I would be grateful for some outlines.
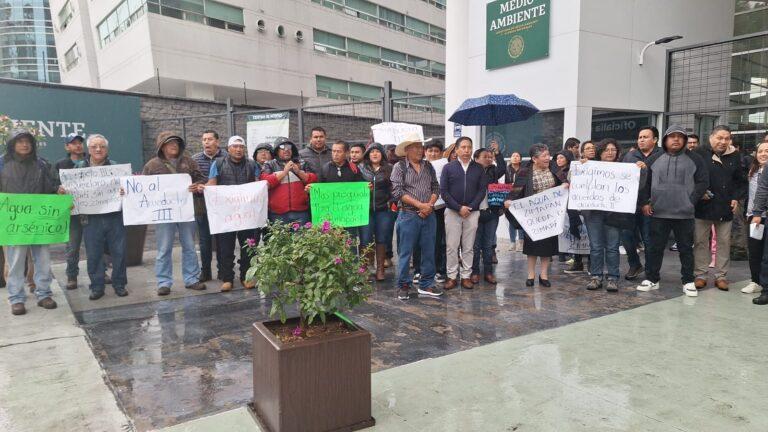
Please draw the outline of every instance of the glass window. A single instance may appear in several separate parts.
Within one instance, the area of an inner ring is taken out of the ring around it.
[[[347,39],[348,51],[354,53],[363,55],[371,58],[380,59],[380,51],[379,47],[374,45],[352,39]]]
[[[442,28],[437,26],[432,25],[428,26],[430,27],[429,33],[430,35],[439,39],[444,40],[446,39],[446,33],[445,29]]]
[[[161,4],[164,6],[168,6],[177,9],[196,13],[200,14],[204,14],[205,8],[202,0],[161,0]]]
[[[549,146],[551,152],[561,151],[563,141],[564,111],[555,111],[551,112],[539,112],[524,121],[495,126],[484,127],[485,144],[493,138],[497,141],[504,156],[508,158],[512,152],[520,152],[523,157],[527,157],[531,146],[536,143],[543,143]]]
[[[423,34],[429,34],[430,32],[429,28],[429,24],[423,21],[410,17],[405,17],[406,21],[406,26],[407,28]]]
[[[381,97],[381,90],[379,87],[362,84],[358,83],[350,82],[349,85],[349,94],[354,97],[358,98],[369,99],[375,99]]]
[[[399,13],[383,7],[379,7],[379,17],[384,20],[401,25],[402,27],[405,23],[405,16]]]
[[[429,62],[428,60],[413,56],[408,55],[408,65],[411,67],[417,68],[418,69],[429,70]]]
[[[314,41],[319,44],[336,48],[342,50],[346,50],[345,38],[340,36],[322,31],[315,29],[314,32]]]
[[[73,8],[69,0],[67,0],[63,7],[61,9],[58,14],[59,23],[59,27],[62,29],[66,28],[73,16]]]
[[[763,9],[736,15],[734,19],[734,35],[736,36],[759,32],[768,29],[768,9]]]
[[[431,62],[431,70],[436,73],[443,74],[444,76],[445,72],[445,65],[441,63],[432,61],[434,62]]]
[[[381,48],[381,59],[387,60],[391,62],[403,64],[403,65],[407,64],[407,56],[406,54],[384,48]]]
[[[316,76],[316,83],[318,94],[318,96],[322,96],[334,98],[339,98],[338,95],[348,95],[349,91],[348,82],[321,76]]]
[[[239,8],[210,0],[205,0],[205,16],[241,25],[244,25],[243,10]]]
[[[765,7],[768,7],[768,1],[746,0],[736,0],[736,4],[735,9],[736,12],[740,12],[752,10]]]
[[[372,3],[365,0],[346,0],[345,2],[347,7],[363,12],[369,15],[377,16],[378,10],[377,5]]]

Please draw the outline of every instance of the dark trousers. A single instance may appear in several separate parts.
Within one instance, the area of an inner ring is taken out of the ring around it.
[[[90,290],[95,293],[102,293],[105,289],[105,258],[104,254],[108,251],[111,258],[113,268],[111,277],[113,287],[116,291],[127,286],[127,276],[125,260],[126,236],[126,229],[124,225],[121,212],[87,216],[87,223],[83,225],[83,233],[86,249],[88,275],[91,281]]]
[[[693,247],[694,231],[694,219],[667,219],[652,217],[650,224],[650,245],[646,245],[647,259],[645,272],[647,281],[659,282],[664,253],[670,233],[673,232],[677,243],[681,267],[681,278],[683,285],[694,281],[693,271],[694,267]]]
[[[260,237],[260,228],[253,230],[246,230],[228,233],[216,234],[218,256],[221,260],[219,263],[219,278],[224,282],[233,282],[235,274],[234,270],[235,248],[239,242],[240,252],[238,261],[240,272],[240,280],[245,280],[246,273],[250,266],[250,257],[248,256],[247,241],[250,238],[255,240],[257,245]]]
[[[768,286],[768,248],[766,245],[768,242],[768,233],[764,233],[763,240],[756,240],[749,237],[750,259],[750,270],[752,270],[752,242],[762,243],[762,250],[759,274],[759,283],[763,288],[763,293],[765,293]],[[754,272],[753,275],[754,278]]]
[[[493,275],[493,261],[494,246],[496,238],[496,232],[500,216],[494,215],[488,220],[479,222],[474,244],[474,251],[472,267],[472,274],[480,275],[480,266],[482,260],[484,275]]]
[[[198,232],[200,253],[201,265],[201,272],[207,274],[211,273],[212,258],[213,250],[212,248],[213,238],[210,232],[209,223],[207,214],[195,216]],[[217,247],[217,269],[219,273],[221,272],[220,259]]]
[[[80,248],[83,238],[83,228],[81,224],[79,215],[74,215],[70,217],[70,237],[66,247],[66,274],[68,278],[77,278],[79,271]]]
[[[637,249],[641,237],[645,247],[645,258],[647,263],[649,259],[649,255],[650,231],[650,223],[651,217],[645,215],[638,211],[635,216],[635,228],[632,230],[622,230],[621,235],[622,244],[626,250],[627,260],[631,268],[639,268],[642,264]]]
[[[751,237],[748,237],[748,245],[749,265],[751,277],[751,281],[761,285],[761,275],[764,250],[765,240],[757,240]],[[766,278],[766,282],[768,282],[768,278]],[[764,236],[764,238],[768,236]],[[766,276],[768,276],[767,272]]]

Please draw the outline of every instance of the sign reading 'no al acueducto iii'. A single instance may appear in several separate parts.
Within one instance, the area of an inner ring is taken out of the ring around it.
[[[495,69],[547,57],[549,53],[549,28],[550,0],[499,0],[487,4],[486,53],[486,69]]]

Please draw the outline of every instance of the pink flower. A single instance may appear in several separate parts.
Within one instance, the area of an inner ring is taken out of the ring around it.
[[[361,266],[360,268],[359,266],[358,273],[361,274],[362,274],[366,272],[366,268],[365,266]]]
[[[256,245],[256,240],[253,238],[248,238],[246,241],[248,247],[255,247]]]
[[[350,246],[352,245],[352,241],[351,239],[347,239],[346,242],[346,246]]]
[[[301,225],[299,223],[295,222],[292,225],[293,232],[294,231],[298,231],[300,229]]]
[[[300,326],[297,326],[292,332],[293,336],[295,336],[297,337],[302,335],[303,333],[303,332]]]
[[[338,265],[343,263],[343,262],[342,258],[337,256],[334,260],[334,264]]]
[[[311,222],[308,222],[304,224],[304,228],[309,229],[313,227],[311,226],[313,226]]]
[[[331,225],[329,221],[324,221],[322,225],[322,229],[320,230],[324,233],[326,233],[331,230]]]

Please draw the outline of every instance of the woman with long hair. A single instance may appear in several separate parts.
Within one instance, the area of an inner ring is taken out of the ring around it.
[[[517,227],[517,223],[511,213],[505,209],[504,214],[508,221],[510,241],[512,245],[510,249],[512,251],[522,252],[523,248],[523,240],[524,234],[523,230]],[[510,157],[509,162],[506,168],[505,181],[506,184],[514,184],[517,174],[522,166],[522,155],[518,152],[513,152]]]
[[[364,154],[364,160],[360,167],[363,177],[373,185],[371,196],[369,224],[369,230],[373,235],[375,246],[374,252],[369,256],[369,262],[373,262],[372,255],[375,254],[376,264],[376,281],[385,281],[385,263],[387,251],[387,244],[391,244],[394,224],[393,214],[390,210],[390,203],[392,196],[392,185],[390,179],[392,167],[387,161],[385,156],[386,152],[383,146],[378,143],[373,143]]]
[[[534,144],[530,150],[531,163],[520,170],[518,174],[509,197],[515,199],[531,196],[564,183],[557,175],[554,167],[550,164],[551,158],[547,145],[542,144]],[[535,284],[536,262],[540,261],[539,285],[547,288],[551,286],[548,276],[551,257],[558,253],[558,236],[553,236],[537,241],[533,241],[526,232],[524,239],[523,253],[527,256],[527,277],[525,285],[530,288]],[[507,200],[504,206],[508,209],[511,204],[511,200]]]
[[[756,304],[768,304],[768,290],[763,289],[760,279],[761,269],[766,264],[762,264],[765,253],[765,249],[766,233],[760,241],[749,236],[748,241],[749,265],[751,276],[751,280],[749,284],[741,290],[744,293],[763,293],[752,301]],[[763,142],[758,145],[748,173],[748,194],[746,206],[746,213],[747,217],[751,217],[753,213],[755,198],[760,178],[764,175],[768,175],[763,169],[768,161],[768,142]],[[765,224],[765,212],[760,216],[752,218],[753,223]],[[768,283],[767,279],[764,283]]]

